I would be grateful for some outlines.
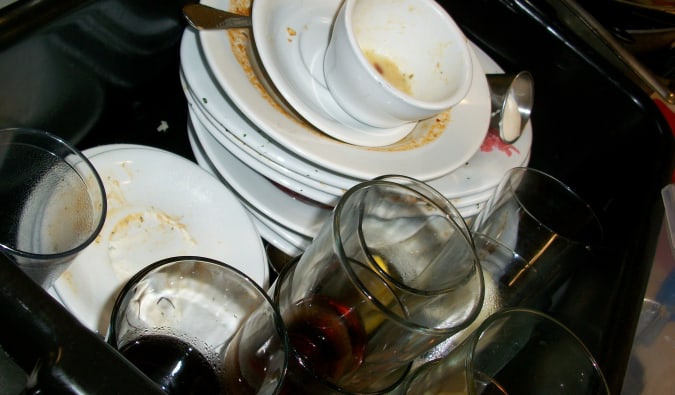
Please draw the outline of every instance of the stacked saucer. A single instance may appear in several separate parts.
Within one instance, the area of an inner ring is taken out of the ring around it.
[[[361,146],[338,141],[298,115],[296,109],[279,96],[277,89],[267,78],[257,60],[250,29],[196,32],[186,29],[181,44],[181,79],[189,107],[189,135],[193,150],[200,165],[219,177],[237,195],[249,212],[264,239],[289,255],[296,255],[304,250],[345,191],[360,182],[387,174],[402,174],[427,182],[450,200],[465,218],[472,217],[479,212],[506,170],[528,164],[532,135],[531,124],[527,124],[521,138],[512,144],[504,144],[495,133],[489,130],[490,94],[485,74],[502,72],[499,66],[475,45],[471,45],[474,58],[474,74],[471,91],[459,105],[435,117],[417,123],[404,138],[386,146]],[[341,0],[311,0],[313,12],[300,18],[291,10],[300,8],[310,0],[288,0],[282,3],[290,8],[273,17],[288,20],[280,25],[287,28],[281,33],[290,35],[275,45],[289,44],[284,50],[290,58],[298,57],[297,72],[306,74],[306,81],[313,81],[307,48],[320,48],[326,44],[329,24]],[[249,0],[205,0],[206,5],[247,14],[250,8]],[[317,88],[315,107],[322,103],[321,90]],[[312,99],[306,86],[303,94],[307,102]],[[321,116],[328,117],[326,108],[322,106]],[[301,80],[304,76],[293,76],[292,80]]]

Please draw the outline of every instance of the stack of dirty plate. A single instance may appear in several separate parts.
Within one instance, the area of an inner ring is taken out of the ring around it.
[[[190,119],[188,129],[193,151],[200,165],[217,176],[237,195],[249,212],[264,239],[289,255],[296,255],[305,249],[344,192],[356,184],[381,175],[394,174],[406,175],[428,183],[448,198],[464,217],[472,217],[480,211],[505,171],[528,163],[532,138],[531,123],[527,124],[522,136],[513,145],[504,144],[489,128],[490,94],[485,73],[501,73],[501,68],[476,46],[471,46],[474,56],[474,73],[471,91],[459,105],[435,117],[417,123],[409,134],[393,144],[366,147],[345,143],[331,137],[314,125],[335,125],[336,121],[322,110],[314,114],[319,120],[306,121],[281,97],[259,63],[250,29],[196,32],[187,28],[181,43],[181,80],[188,103]],[[275,45],[281,46],[278,70],[299,75],[289,76],[289,80],[307,82],[306,86],[293,85],[318,109],[328,99],[326,90],[312,78],[312,70],[327,45],[331,22],[341,0],[311,1],[312,7],[305,7],[307,0],[288,0],[275,7],[273,18],[285,27]],[[204,0],[208,6],[249,14],[250,0]]]

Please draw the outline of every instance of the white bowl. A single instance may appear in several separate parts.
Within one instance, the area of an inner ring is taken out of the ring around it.
[[[366,124],[376,127],[389,128],[431,117],[458,104],[469,92],[472,79],[472,61],[466,37],[447,12],[433,0],[345,0],[337,15],[324,61],[324,74],[329,91],[340,106],[353,117]]]

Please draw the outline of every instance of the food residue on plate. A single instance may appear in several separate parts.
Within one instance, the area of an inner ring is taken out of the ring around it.
[[[186,254],[191,247],[195,246],[197,242],[188,230],[186,225],[181,222],[180,218],[172,216],[161,210],[154,207],[146,207],[122,212],[112,216],[116,221],[108,234],[108,253],[112,267],[117,275],[122,279],[126,279],[151,262],[138,258],[146,256],[159,256],[172,250],[176,254]]]

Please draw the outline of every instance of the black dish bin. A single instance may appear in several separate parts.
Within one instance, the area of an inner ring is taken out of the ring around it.
[[[668,123],[645,91],[561,21],[546,0],[440,0],[470,38],[507,71],[529,70],[534,76],[536,93],[532,118],[534,133],[530,166],[546,171],[568,184],[594,207],[602,222],[606,238],[587,263],[582,264],[548,312],[570,327],[594,353],[607,377],[612,393],[620,393],[664,212],[659,191],[670,182],[673,169],[673,138]],[[80,149],[108,143],[133,143],[153,145],[194,159],[186,136],[187,108],[180,85],[178,70],[178,45],[184,25],[180,11],[185,1],[118,0],[24,1],[0,10],[0,67],[8,67],[14,80],[0,94],[3,103],[21,103],[21,117],[0,110],[0,127],[29,126],[49,130],[72,141]],[[92,337],[76,320],[0,255],[0,298],[3,320],[0,330],[0,344],[5,355],[28,375],[40,361],[42,367],[34,374],[51,393],[131,393],[148,382],[97,337]],[[25,55],[53,65],[46,74],[39,66],[25,63]],[[76,110],[84,106],[89,112],[85,118]],[[9,67],[23,64],[27,65],[19,72]],[[161,121],[170,127],[158,132]],[[91,100],[79,101],[84,91]],[[50,81],[39,83],[51,72]],[[106,372],[92,379],[97,370]],[[41,13],[37,19],[30,9]]]

